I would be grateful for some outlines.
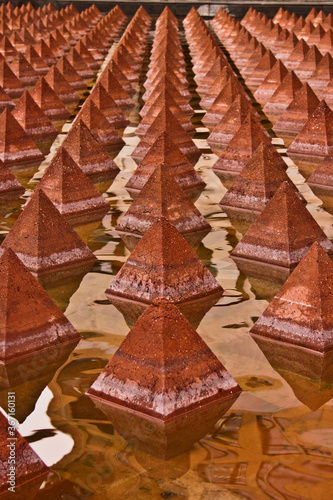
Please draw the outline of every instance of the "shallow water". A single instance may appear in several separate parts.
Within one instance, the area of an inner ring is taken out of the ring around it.
[[[38,360],[29,371],[28,383],[17,383],[11,390],[16,390],[20,430],[43,460],[65,481],[63,489],[71,498],[112,499],[183,498],[213,500],[218,499],[327,499],[333,496],[333,404],[333,387],[320,376],[313,380],[286,370],[267,354],[275,368],[270,363],[248,332],[269,303],[264,299],[274,293],[275,286],[241,275],[229,254],[242,236],[217,205],[226,190],[211,169],[217,158],[210,150],[204,137],[208,135],[206,129],[199,127],[195,141],[203,152],[196,168],[208,185],[195,204],[213,227],[197,249],[197,253],[225,290],[225,294],[200,322],[197,331],[240,385],[243,392],[226,414],[216,422],[215,429],[190,448],[173,459],[163,460],[138,449],[140,442],[133,425],[130,444],[123,438],[121,424],[116,429],[84,394],[128,333],[129,328],[122,314],[106,300],[104,292],[130,253],[114,229],[118,220],[132,202],[124,186],[136,166],[130,155],[138,140],[134,134],[138,108],[131,115],[132,125],[125,132],[126,145],[115,160],[122,170],[106,193],[111,209],[98,227],[80,230],[99,261],[81,282],[64,286],[52,291],[53,297],[83,337],[67,360],[68,352],[53,359]],[[313,195],[293,163],[286,158],[289,166],[288,173],[309,203],[308,208],[329,238],[333,239],[332,216],[323,210],[320,200]],[[1,218],[0,233],[5,236],[20,212],[16,210]],[[28,186],[33,187],[48,161],[49,157]],[[149,436],[151,429],[147,421],[140,430]],[[274,142],[285,157],[283,145],[277,138]],[[52,498],[62,498],[59,490],[54,490]],[[61,135],[53,151],[61,144]],[[5,402],[6,387],[1,397]],[[72,487],[72,483],[80,486],[79,490]]]

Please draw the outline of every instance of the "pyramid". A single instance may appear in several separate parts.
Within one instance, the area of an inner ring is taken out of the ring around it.
[[[201,232],[209,232],[211,227],[192,202],[178,183],[176,179],[174,171],[162,163],[157,165],[155,169],[140,192],[118,224],[116,230],[121,233],[132,234],[135,236],[142,237],[154,221],[158,218],[162,216],[169,220],[185,238],[192,233]]]
[[[284,65],[279,59],[277,61],[264,80],[254,93],[254,96],[258,102],[262,103],[266,103],[269,99],[274,93],[288,73],[288,71]]]
[[[280,135],[289,140],[295,137],[300,132],[307,121],[319,104],[319,100],[309,85],[305,83],[302,88],[298,91],[293,100],[272,128],[279,137]]]
[[[76,49],[73,46],[66,56],[67,61],[69,62],[78,74],[85,82],[89,82],[94,78],[95,74],[95,73],[90,67],[83,59]]]
[[[333,338],[332,334],[333,322],[332,309],[331,305],[333,296],[333,265],[330,258],[316,240],[264,312],[251,329],[251,334],[263,336],[271,340],[299,346],[324,354],[328,353],[333,351]]]
[[[326,53],[319,63],[316,68],[313,72],[308,80],[308,82],[312,89],[318,94],[322,92],[328,83],[332,80],[333,76],[333,60],[332,56],[328,53]]]
[[[100,63],[93,58],[89,52],[87,48],[81,39],[80,39],[75,46],[75,48],[81,57],[84,61],[92,70],[96,71],[100,68]]]
[[[2,323],[0,330],[1,342],[2,347],[0,355],[1,362],[8,362],[39,351],[80,339],[80,336],[64,315],[12,250],[8,248],[2,255],[0,259],[0,270],[1,280],[0,295],[2,295],[0,316]]]
[[[61,147],[51,161],[42,178],[35,190],[42,189],[65,219],[72,225],[84,224],[90,222],[102,219],[109,210],[110,206],[85,174],[71,157],[64,147]]]
[[[39,78],[38,74],[24,56],[21,52],[10,64],[11,69],[23,85],[27,86],[31,86],[35,85]]]
[[[285,77],[282,82],[268,101],[263,108],[264,113],[269,117],[271,121],[276,121],[281,115],[288,107],[295,97],[297,93],[302,87],[302,83],[293,71],[289,71]]]
[[[185,192],[190,199],[194,198],[203,190],[206,185],[202,179],[184,155],[166,132],[162,132],[157,138],[150,148],[138,167],[130,178],[125,187],[133,198],[137,196],[148,180],[154,171],[157,165],[163,165],[171,169],[174,173],[175,179]]]
[[[119,172],[119,169],[114,162],[99,143],[92,135],[87,127],[81,119],[77,119],[74,123],[62,145],[85,174],[89,177],[92,182],[99,182],[108,180],[112,181]]]
[[[15,75],[8,64],[4,61],[0,61],[0,85],[3,89],[11,98],[15,99],[21,96],[25,89],[24,85]]]
[[[106,90],[102,83],[97,82],[92,91],[90,97],[93,101],[97,107],[103,114],[108,121],[113,125],[115,129],[123,131],[130,123],[125,115],[122,110],[114,100],[111,95]]]
[[[319,50],[317,48],[314,44],[306,54],[304,58],[294,70],[297,75],[302,82],[307,82],[307,81],[315,70],[323,57]]]
[[[288,148],[287,153],[291,158],[311,162],[317,162],[322,159],[327,155],[330,148],[333,144],[333,113],[327,105],[325,101],[321,101],[316,109],[309,118],[307,122]]]
[[[229,66],[225,66],[221,72],[216,78],[210,88],[209,88],[200,102],[200,107],[208,111],[221,91],[224,87],[227,82],[230,78],[232,70]]]
[[[156,298],[163,296],[175,303],[182,304],[213,296],[221,296],[223,290],[176,228],[166,218],[162,217],[154,222],[139,242],[106,291],[106,294],[111,302],[115,299],[134,301],[140,303],[149,304]]]
[[[261,143],[222,199],[219,204],[222,209],[226,212],[228,216],[247,221],[253,222],[265,207],[283,182],[288,182],[298,195],[301,196],[296,187],[289,178],[286,173],[286,165],[279,153],[273,148]]]
[[[88,99],[85,103],[77,117],[82,119],[96,140],[110,153],[118,153],[125,144],[123,140],[116,131],[113,125],[109,122],[107,120],[91,99]]]
[[[49,85],[55,92],[64,104],[70,107],[70,109],[74,108],[74,109],[78,106],[80,99],[78,95],[75,91],[73,87],[68,83],[66,79],[58,69],[56,66],[52,66],[45,78],[46,81]]]
[[[307,40],[307,42],[310,46],[313,45],[318,45],[322,39],[325,34],[325,30],[324,29],[321,25],[317,25],[313,31],[311,33]]]
[[[91,266],[95,262],[96,258],[47,197],[42,190],[38,190],[36,194],[32,194],[27,204],[0,247],[4,250],[10,247],[31,272],[40,278],[51,273],[59,274],[66,269],[76,270],[76,275],[81,270]]]
[[[294,49],[290,54],[288,58],[284,61],[286,68],[290,70],[294,70],[299,66],[301,61],[303,61],[307,53],[309,52],[310,48],[307,44],[304,39],[300,39]]]
[[[323,53],[321,54],[326,54],[327,52],[331,52],[333,49],[333,31],[330,27],[326,32],[325,34],[317,45],[317,48]]]
[[[12,113],[17,121],[26,132],[30,138],[34,140],[36,144],[49,141],[53,142],[56,137],[57,137],[58,133],[52,123],[31,96],[29,92],[25,91],[17,103]]]
[[[87,392],[89,396],[103,400],[110,404],[119,404],[164,420],[215,400],[230,397],[242,391],[238,385],[194,329],[176,307],[164,298],[159,298],[146,310],[132,329],[97,379]],[[147,331],[153,332],[148,338]]]
[[[308,41],[312,32],[313,32],[315,28],[312,22],[308,20],[306,20],[302,29],[299,31],[298,36],[299,38],[303,38],[306,41]]]
[[[132,96],[135,92],[131,84],[127,78],[124,74],[120,69],[114,60],[111,59],[109,63],[106,67],[104,71],[106,71],[106,73],[109,69],[113,75],[120,85],[121,85],[128,95]],[[108,86],[105,86],[108,91],[109,91],[107,87]],[[111,95],[113,94],[110,91]]]
[[[0,409],[0,459],[2,466],[0,472],[0,495],[13,494],[7,490],[10,487],[14,487],[14,495],[17,496],[16,489],[24,484],[25,491],[29,490],[28,484],[40,478],[40,480],[49,473],[49,469],[34,451],[26,440],[18,432],[15,425],[10,425],[14,422],[9,413],[8,419]],[[14,443],[13,448],[15,451],[15,473],[12,485],[6,481],[11,480],[10,476],[6,476],[11,472],[9,461],[11,448],[7,446]],[[13,436],[13,440],[8,439]],[[11,434],[9,437],[9,430]]]
[[[171,97],[174,102],[180,109],[182,114],[184,114],[189,118],[193,117],[194,111],[192,107],[181,95],[178,90],[174,86],[172,82],[166,76],[159,81],[142,108],[139,113],[143,118],[150,113],[151,109],[156,103],[160,99],[161,94],[166,93]]]
[[[329,254],[333,254],[333,246],[315,220],[308,211],[289,183],[283,182],[273,197],[232,252],[231,255],[237,262],[250,261],[267,264],[276,268],[283,268],[290,274],[307,252],[311,245],[317,240]]]
[[[328,153],[323,160],[312,174],[307,181],[307,183],[314,192],[316,194],[323,194],[332,195],[333,191],[333,152],[331,147]]]
[[[37,147],[33,140],[28,136],[26,132],[21,126],[8,109],[5,109],[0,116],[0,160],[8,167],[12,169],[17,169],[38,164],[44,160],[44,156]]]
[[[188,83],[186,79],[184,84],[184,78],[179,74],[177,74],[171,67],[170,70],[167,74],[162,70],[160,70],[152,81],[148,83],[147,81],[143,84],[146,89],[145,93],[141,96],[143,101],[147,101],[147,100],[156,87],[162,80],[166,80],[167,85],[173,84],[172,85],[187,102],[191,102],[192,96],[188,89]]]
[[[53,52],[47,45],[42,38],[41,40],[34,45],[34,47],[36,51],[43,61],[50,67],[55,64],[56,64],[57,60]]]
[[[7,62],[10,63],[17,57],[18,53],[14,46],[12,44],[9,39],[5,34],[1,39],[0,44],[0,52]]]
[[[116,103],[124,112],[128,111],[132,109],[135,105],[133,101],[129,95],[118,81],[116,77],[110,70],[111,69],[106,68],[102,73],[99,80]]]
[[[271,142],[263,126],[250,113],[238,130],[213,166],[213,170],[217,175],[221,174],[233,177],[238,175],[249,160],[254,152],[263,141],[267,146],[271,146]]]
[[[67,58],[63,56],[60,58],[55,66],[60,72],[75,91],[81,93],[85,92],[87,90],[87,86],[85,82],[76,71],[70,63]]]
[[[10,200],[16,199],[23,195],[25,191],[24,187],[22,186],[16,178],[4,164],[0,160],[0,204],[1,204]]]
[[[259,44],[253,52],[251,56],[248,60],[246,64],[243,66],[239,66],[238,61],[237,63],[239,68],[242,75],[245,79],[252,74],[253,71],[258,64],[261,59],[267,51],[266,47],[261,43],[259,43]]]
[[[285,60],[289,58],[291,54],[299,42],[299,40],[296,35],[295,33],[291,33],[291,34],[287,39],[283,45],[279,48],[277,54],[278,58],[284,62]]]
[[[268,51],[263,55],[261,59],[253,71],[248,77],[246,81],[247,86],[252,90],[256,89],[259,87],[275,64],[276,64],[277,60],[274,55],[270,50],[266,50]]]
[[[42,75],[30,93],[31,96],[42,110],[49,118],[52,122],[65,121],[70,117],[70,113],[56,93],[50,86]]]
[[[31,65],[33,67],[37,74],[42,75],[46,75],[49,70],[49,67],[38,54],[32,45],[29,45],[26,50],[24,54],[26,59]]]
[[[168,108],[163,108],[155,119],[140,142],[131,154],[132,158],[138,163],[142,160],[161,133],[166,132],[174,143],[181,151],[192,165],[195,165],[199,159],[201,155],[200,151],[184,130],[181,125]]]
[[[0,114],[5,108],[9,108],[7,109],[11,110],[13,109],[15,105],[13,101],[9,96],[0,85]]]
[[[256,120],[254,109],[248,100],[243,95],[239,94],[235,99],[219,123],[215,127],[210,134],[207,141],[214,153],[219,156],[237,132],[239,128],[247,119],[249,114],[252,114],[255,120]]]
[[[202,122],[205,126],[211,130],[218,124],[228,110],[230,106],[236,97],[240,94],[245,94],[245,92],[241,90],[239,86],[235,84],[235,79],[230,78],[217,97],[214,102],[210,107],[208,112],[203,116]]]

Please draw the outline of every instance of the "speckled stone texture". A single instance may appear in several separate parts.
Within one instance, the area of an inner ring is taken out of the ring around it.
[[[24,84],[19,80],[6,62],[7,61],[0,61],[0,85],[5,91],[12,99],[16,99],[21,96],[25,89]]]
[[[130,122],[125,115],[122,110],[102,84],[103,83],[98,82],[92,90],[89,98],[91,98],[97,107],[103,114],[106,119],[113,125],[115,129],[120,131],[120,133],[128,126]]]
[[[5,108],[9,108],[7,109],[11,110],[13,109],[15,105],[13,101],[10,97],[4,90],[0,85],[0,114]]]
[[[129,112],[129,111],[136,106],[130,96],[122,86],[110,69],[106,68],[102,73],[98,81],[102,83],[105,88],[120,108],[125,112]]]
[[[223,292],[222,288],[175,227],[166,218],[162,217],[154,222],[137,245],[108,288],[105,293],[112,302],[112,297],[149,304],[156,298],[163,296],[175,303],[186,303],[210,296],[221,296]]]
[[[329,152],[322,162],[318,166],[312,174],[307,181],[307,185],[308,184],[315,194],[326,194],[330,196],[333,194],[333,152],[331,147]]]
[[[155,301],[142,315],[100,375],[88,391],[88,395],[106,402],[120,404],[164,420],[215,400],[232,397],[241,391],[238,385],[205,343],[175,306],[165,299],[161,298]]]
[[[4,164],[0,159],[0,204],[4,203],[8,200],[18,199],[20,196],[24,194],[25,190],[24,188],[8,168]]]
[[[294,70],[297,75],[302,82],[306,82],[322,59],[323,57],[317,47],[314,44],[307,53],[304,58]]]
[[[44,77],[40,77],[40,78],[30,93],[32,97],[42,110],[49,118],[52,121],[66,121],[70,117],[70,113],[56,93],[49,85]]]
[[[27,60],[24,55],[25,54],[19,53],[15,58],[10,64],[11,69],[21,82],[26,86],[31,86],[35,85],[39,78],[38,74]]]
[[[257,101],[261,103],[266,103],[269,99],[274,93],[288,73],[288,70],[280,60],[277,61],[264,80],[254,93],[254,96]]]
[[[66,57],[64,56],[60,58],[55,66],[60,72],[75,91],[81,94],[87,90],[87,86],[85,82],[73,67]]]
[[[325,354],[333,351],[333,263],[319,243],[315,242],[311,247],[284,285],[252,328],[250,333],[287,343],[293,344]]]
[[[45,77],[45,79],[50,86],[56,93],[60,99],[69,109],[69,110],[74,109],[78,106],[80,99],[78,95],[75,91],[73,87],[69,84],[65,78],[56,66],[52,66],[51,68]]]
[[[263,112],[268,116],[273,123],[274,123],[288,107],[302,87],[302,83],[301,82],[293,71],[290,71],[285,77],[282,82],[267,102],[263,108]]]

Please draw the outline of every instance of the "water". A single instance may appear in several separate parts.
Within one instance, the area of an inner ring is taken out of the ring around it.
[[[138,108],[131,115],[132,126],[125,131],[126,146],[116,160],[121,172],[106,193],[111,209],[100,225],[80,231],[98,258],[98,264],[78,283],[69,284],[52,291],[52,295],[83,338],[73,352],[59,352],[51,359],[39,357],[29,368],[28,382],[16,381],[10,385],[17,394],[18,417],[21,432],[58,477],[42,485],[41,498],[140,499],[262,499],[327,499],[333,496],[333,428],[332,385],[320,377],[318,367],[316,380],[288,372],[283,365],[273,367],[248,332],[269,303],[264,299],[275,294],[274,285],[250,279],[240,273],[229,255],[242,236],[219,208],[218,203],[226,190],[211,169],[217,158],[206,144],[207,130],[199,128],[195,141],[203,153],[196,168],[208,186],[195,204],[213,227],[196,252],[226,291],[224,296],[204,317],[197,328],[198,332],[240,385],[243,392],[226,414],[216,422],[215,429],[186,451],[172,459],[164,460],[138,449],[143,433],[154,442],[151,423],[144,422],[138,432],[132,423],[130,445],[124,437],[127,418],[120,417],[115,427],[85,394],[129,331],[125,318],[106,299],[104,291],[130,254],[113,228],[132,201],[124,187],[135,167],[135,163],[129,156],[138,141],[134,134]],[[288,160],[288,173],[309,203],[308,208],[329,238],[333,239],[332,216],[323,210],[320,200],[314,196],[292,161]],[[4,237],[17,217],[18,211],[14,210],[1,218],[0,231]],[[1,405],[5,405],[7,387],[1,393]],[[27,186],[32,188],[40,175],[40,171]],[[280,152],[285,153],[281,141],[275,140]],[[50,484],[55,488],[50,494]]]

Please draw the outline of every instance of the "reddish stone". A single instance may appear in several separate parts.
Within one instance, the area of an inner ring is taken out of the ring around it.
[[[248,77],[246,81],[247,86],[252,90],[257,89],[264,80],[277,61],[273,53],[269,49],[263,56],[253,71]]]
[[[89,179],[72,158],[65,148],[61,147],[51,161],[42,178],[35,190],[42,189],[66,220],[72,225],[78,225],[102,219],[109,210],[110,206]]]
[[[136,92],[135,91],[132,86],[130,82],[118,66],[115,61],[111,59],[107,66],[106,67],[103,73],[108,70],[110,70],[113,75],[118,82],[123,88],[126,92],[127,94],[132,95]]]
[[[49,119],[34,100],[28,91],[25,91],[17,103],[12,113],[17,121],[26,132],[28,136],[32,138],[36,144],[47,142],[53,142],[57,135],[59,134]]]
[[[333,194],[333,152],[331,147],[328,153],[323,160],[309,178],[307,183],[316,195],[324,194],[330,196]]]
[[[50,32],[44,39],[46,44],[52,52],[53,54],[57,59],[63,55],[64,55],[64,51],[60,48],[58,43],[53,36],[52,32],[51,34]]]
[[[194,111],[192,107],[178,91],[174,86],[167,76],[161,79],[151,93],[149,97],[146,101],[144,105],[141,109],[139,113],[141,117],[145,117],[148,114],[150,114],[151,107],[155,105],[161,97],[161,94],[164,93],[164,99],[166,94],[171,97],[174,102],[180,109],[182,114],[183,114],[190,118],[194,115]]]
[[[31,65],[33,67],[37,74],[42,75],[46,75],[49,70],[49,67],[37,53],[32,45],[29,45],[27,49],[24,54],[26,59]]]
[[[139,77],[127,61],[119,49],[118,46],[112,56],[112,60],[116,63],[118,67],[128,79],[131,83],[135,83],[139,81]]]
[[[103,114],[108,121],[113,125],[116,130],[122,131],[128,126],[130,122],[122,111],[122,110],[107,91],[101,82],[97,82],[92,91],[90,97],[93,101],[97,107]]]
[[[222,209],[229,217],[252,222],[256,219],[268,203],[282,183],[286,181],[290,184],[297,194],[301,197],[296,187],[289,178],[286,173],[287,166],[278,152],[273,148],[261,143],[222,199],[219,204]]]
[[[293,29],[293,31],[299,38],[299,33],[300,33],[305,24],[305,20],[304,20],[303,16],[300,16],[296,22]]]
[[[42,190],[32,194],[27,204],[3,242],[1,246],[3,250],[11,248],[27,268],[41,281],[51,274],[55,274],[59,280],[67,272],[73,272],[77,275],[84,270],[91,267],[96,258],[47,197]]]
[[[140,142],[134,150],[131,156],[138,163],[142,160],[161,133],[166,132],[174,143],[181,151],[185,155],[189,162],[195,165],[201,156],[201,152],[198,148],[186,133],[181,125],[169,109],[165,107],[158,115],[153,122]]]
[[[7,167],[0,160],[0,204],[5,203],[9,200],[14,200],[20,197],[25,191],[24,187],[20,183]]]
[[[264,113],[274,122],[288,107],[302,87],[302,83],[298,78],[293,71],[289,71],[285,77],[282,82],[268,101],[263,108]]]
[[[245,66],[241,67],[240,66],[240,71],[244,78],[250,76],[257,65],[267,51],[266,47],[261,43],[259,43],[259,44],[252,54]]]
[[[149,305],[155,299],[163,296],[178,304],[192,302],[203,298],[221,296],[224,291],[176,228],[166,218],[162,217],[154,222],[139,242],[106,291],[106,294],[111,302],[115,300],[128,300]]]
[[[321,61],[323,57],[315,45],[310,48],[310,49],[307,53],[304,58],[299,64],[295,70],[295,72],[299,78],[302,82],[306,82]]]
[[[17,52],[24,52],[27,46],[30,43],[33,43],[33,41],[32,37],[29,38],[31,38],[30,42],[27,44],[23,41],[21,37],[19,32],[15,31],[14,31],[9,38],[10,41],[12,45],[13,45]]]
[[[96,183],[104,181],[112,181],[119,172],[119,168],[117,166],[104,149],[92,135],[87,127],[79,117],[73,125],[62,145],[85,174],[89,177],[92,182]]]
[[[9,39],[6,35],[4,35],[0,42],[0,52],[5,59],[7,63],[9,63],[15,59],[17,57],[18,53],[14,46],[12,44]]]
[[[254,37],[252,37],[251,40],[245,47],[245,49],[243,45],[243,50],[239,55],[235,61],[236,66],[239,68],[242,73],[242,68],[244,68],[247,64],[252,55],[257,48],[259,44],[258,40]]]
[[[307,53],[309,52],[310,48],[306,42],[302,39],[300,39],[294,49],[290,54],[288,58],[284,61],[285,66],[290,70],[295,70],[299,65],[301,61],[303,61]]]
[[[218,75],[219,75],[225,66],[230,66],[224,55],[218,57],[212,64],[210,68],[207,72],[203,79],[199,80],[198,85],[196,91],[202,98],[209,89],[215,80]]]
[[[81,337],[65,316],[12,250],[8,248],[2,255],[0,259],[0,272],[1,278],[0,296],[2,296],[0,314],[2,325],[0,331],[1,343],[0,360],[5,363],[12,362],[26,356],[67,343],[76,342]]]
[[[226,66],[217,77],[200,102],[200,107],[208,111],[217,98],[221,91],[224,87],[230,78],[233,72],[230,66]]]
[[[298,36],[299,38],[303,38],[307,42],[311,34],[314,30],[315,28],[311,21],[305,21],[303,28],[299,31]]]
[[[307,39],[307,42],[309,46],[313,45],[317,45],[322,39],[325,34],[325,30],[324,29],[321,25],[317,25],[313,31],[311,33]]]
[[[28,166],[37,165],[44,160],[44,156],[37,147],[33,140],[28,136],[26,132],[7,108],[1,113],[0,126],[0,158],[6,166],[12,169],[19,169]]]
[[[55,66],[60,72],[75,91],[79,93],[79,96],[87,90],[87,86],[85,82],[76,71],[66,57],[64,56],[60,58]]]
[[[143,84],[146,89],[145,93],[142,96],[142,100],[146,101],[154,90],[161,80],[165,79],[168,86],[170,81],[172,85],[184,99],[188,102],[190,102],[192,98],[192,95],[187,88],[189,86],[182,83],[178,75],[173,71],[166,73],[162,70],[160,71],[149,85]]]
[[[10,469],[10,451],[9,444],[15,443],[15,462],[16,468],[15,483],[18,490],[23,484],[26,492],[33,481],[45,479],[49,472],[49,469],[34,451],[29,444],[19,433],[16,429],[16,421],[9,416],[8,419],[0,410],[0,459],[2,466],[0,472],[0,496],[8,494],[9,480],[7,475]],[[9,428],[13,430],[13,439],[9,440]],[[16,497],[18,495],[14,493]]]
[[[118,106],[124,111],[130,111],[135,105],[133,101],[129,95],[118,81],[114,74],[110,70],[106,68],[101,75],[99,81],[104,87],[111,96]]]
[[[319,101],[315,94],[306,82],[296,95],[293,101],[289,105],[285,112],[281,115],[279,119],[276,123],[273,128],[277,135],[282,136],[287,144],[300,132],[307,121],[319,104]]]
[[[284,62],[284,61],[288,59],[295,48],[298,44],[299,40],[295,34],[296,33],[291,33],[291,34],[287,39],[283,45],[278,49],[277,53],[277,57]]]
[[[0,114],[5,108],[9,108],[7,109],[11,110],[13,109],[15,105],[11,98],[9,96],[0,85]]]
[[[11,98],[15,99],[21,96],[25,89],[23,83],[18,79],[9,66],[5,61],[0,61],[0,85]]]
[[[318,13],[318,12],[315,7],[313,7],[305,18],[305,21],[315,21],[313,20],[317,17]]]
[[[271,148],[271,142],[264,128],[250,113],[229,143],[227,147],[213,166],[213,171],[218,175],[233,177],[237,176],[242,170],[245,165],[250,159],[255,151],[262,142]]]
[[[55,56],[53,52],[46,44],[43,39],[38,42],[38,43],[34,45],[34,49],[45,63],[50,67],[57,62],[57,58]]]
[[[261,103],[266,103],[274,93],[288,73],[288,71],[282,62],[282,61],[278,60],[268,74],[264,80],[257,89],[254,94],[253,94],[257,101]]]
[[[268,272],[268,279],[272,281],[277,280],[281,281],[277,271],[284,272],[283,280],[289,275],[298,264],[316,240],[329,254],[333,254],[333,245],[304,205],[288,182],[284,182],[241,240],[234,249],[231,255],[241,269],[244,264],[261,264],[265,267],[261,270],[263,278]],[[251,268],[246,271],[251,275]]]
[[[127,183],[126,188],[133,198],[137,196],[155,170],[156,165],[162,165],[173,170],[175,179],[185,192],[189,198],[194,199],[203,190],[206,185],[202,179],[184,155],[166,132],[163,132],[155,141],[148,151],[144,158]]]
[[[312,89],[319,95],[324,89],[328,83],[332,80],[333,76],[333,60],[332,56],[328,53],[321,59],[321,60],[314,71],[311,75],[311,77],[307,80]]]
[[[316,240],[286,282],[251,329],[251,334],[262,336],[268,339],[298,346],[315,351],[323,355],[333,352],[333,339],[331,334],[333,325],[332,309],[331,305],[333,293],[333,265],[331,260],[320,244]]]
[[[215,127],[210,134],[207,141],[214,153],[219,156],[237,132],[242,124],[243,124],[251,113],[256,120],[256,112],[247,98],[240,94],[235,99],[219,123]]]
[[[95,73],[90,67],[82,58],[75,48],[73,46],[66,56],[66,58],[73,67],[80,77],[87,82],[89,82],[94,79],[95,75]]]
[[[94,59],[83,42],[82,40],[79,40],[75,46],[75,48],[83,60],[92,70],[96,71],[100,68],[100,63]]]
[[[317,45],[318,50],[319,49],[322,54],[333,51],[333,30],[330,28],[325,34]]]
[[[42,110],[49,118],[53,122],[60,122],[65,121],[70,117],[70,113],[56,93],[50,86],[44,77],[40,77],[40,78],[34,87],[30,92],[31,96]]]
[[[75,108],[78,106],[80,99],[78,95],[73,88],[59,70],[56,66],[52,66],[49,71],[45,78],[46,81],[49,85],[56,93],[63,103],[71,109]]]
[[[166,299],[160,297],[145,311],[112,358],[89,390],[88,395],[111,404],[121,405],[160,419],[165,420],[198,407],[203,408],[207,403],[232,397],[242,392],[238,385],[194,329],[176,307]],[[146,331],[154,331],[154,335],[148,339]]]
[[[35,85],[39,78],[38,74],[24,56],[21,52],[12,62],[10,66],[14,73],[22,83],[26,86],[30,86]]]
[[[119,152],[125,144],[123,140],[117,132],[114,127],[104,116],[91,99],[88,99],[85,103],[78,115],[83,121],[97,141],[109,152]]]
[[[329,150],[333,145],[333,113],[327,105],[325,101],[321,101],[317,108],[309,118],[307,122],[288,148],[287,153],[291,158],[297,160],[297,159],[309,162],[317,162],[324,158],[328,154]]]
[[[131,235],[136,238],[141,238],[156,219],[162,216],[166,218],[173,224],[189,243],[193,245],[202,239],[202,234],[205,235],[210,231],[211,227],[182,189],[178,183],[173,169],[163,163],[157,165],[155,169],[140,192],[118,224],[116,230],[122,235]],[[202,233],[198,239],[198,232]]]

